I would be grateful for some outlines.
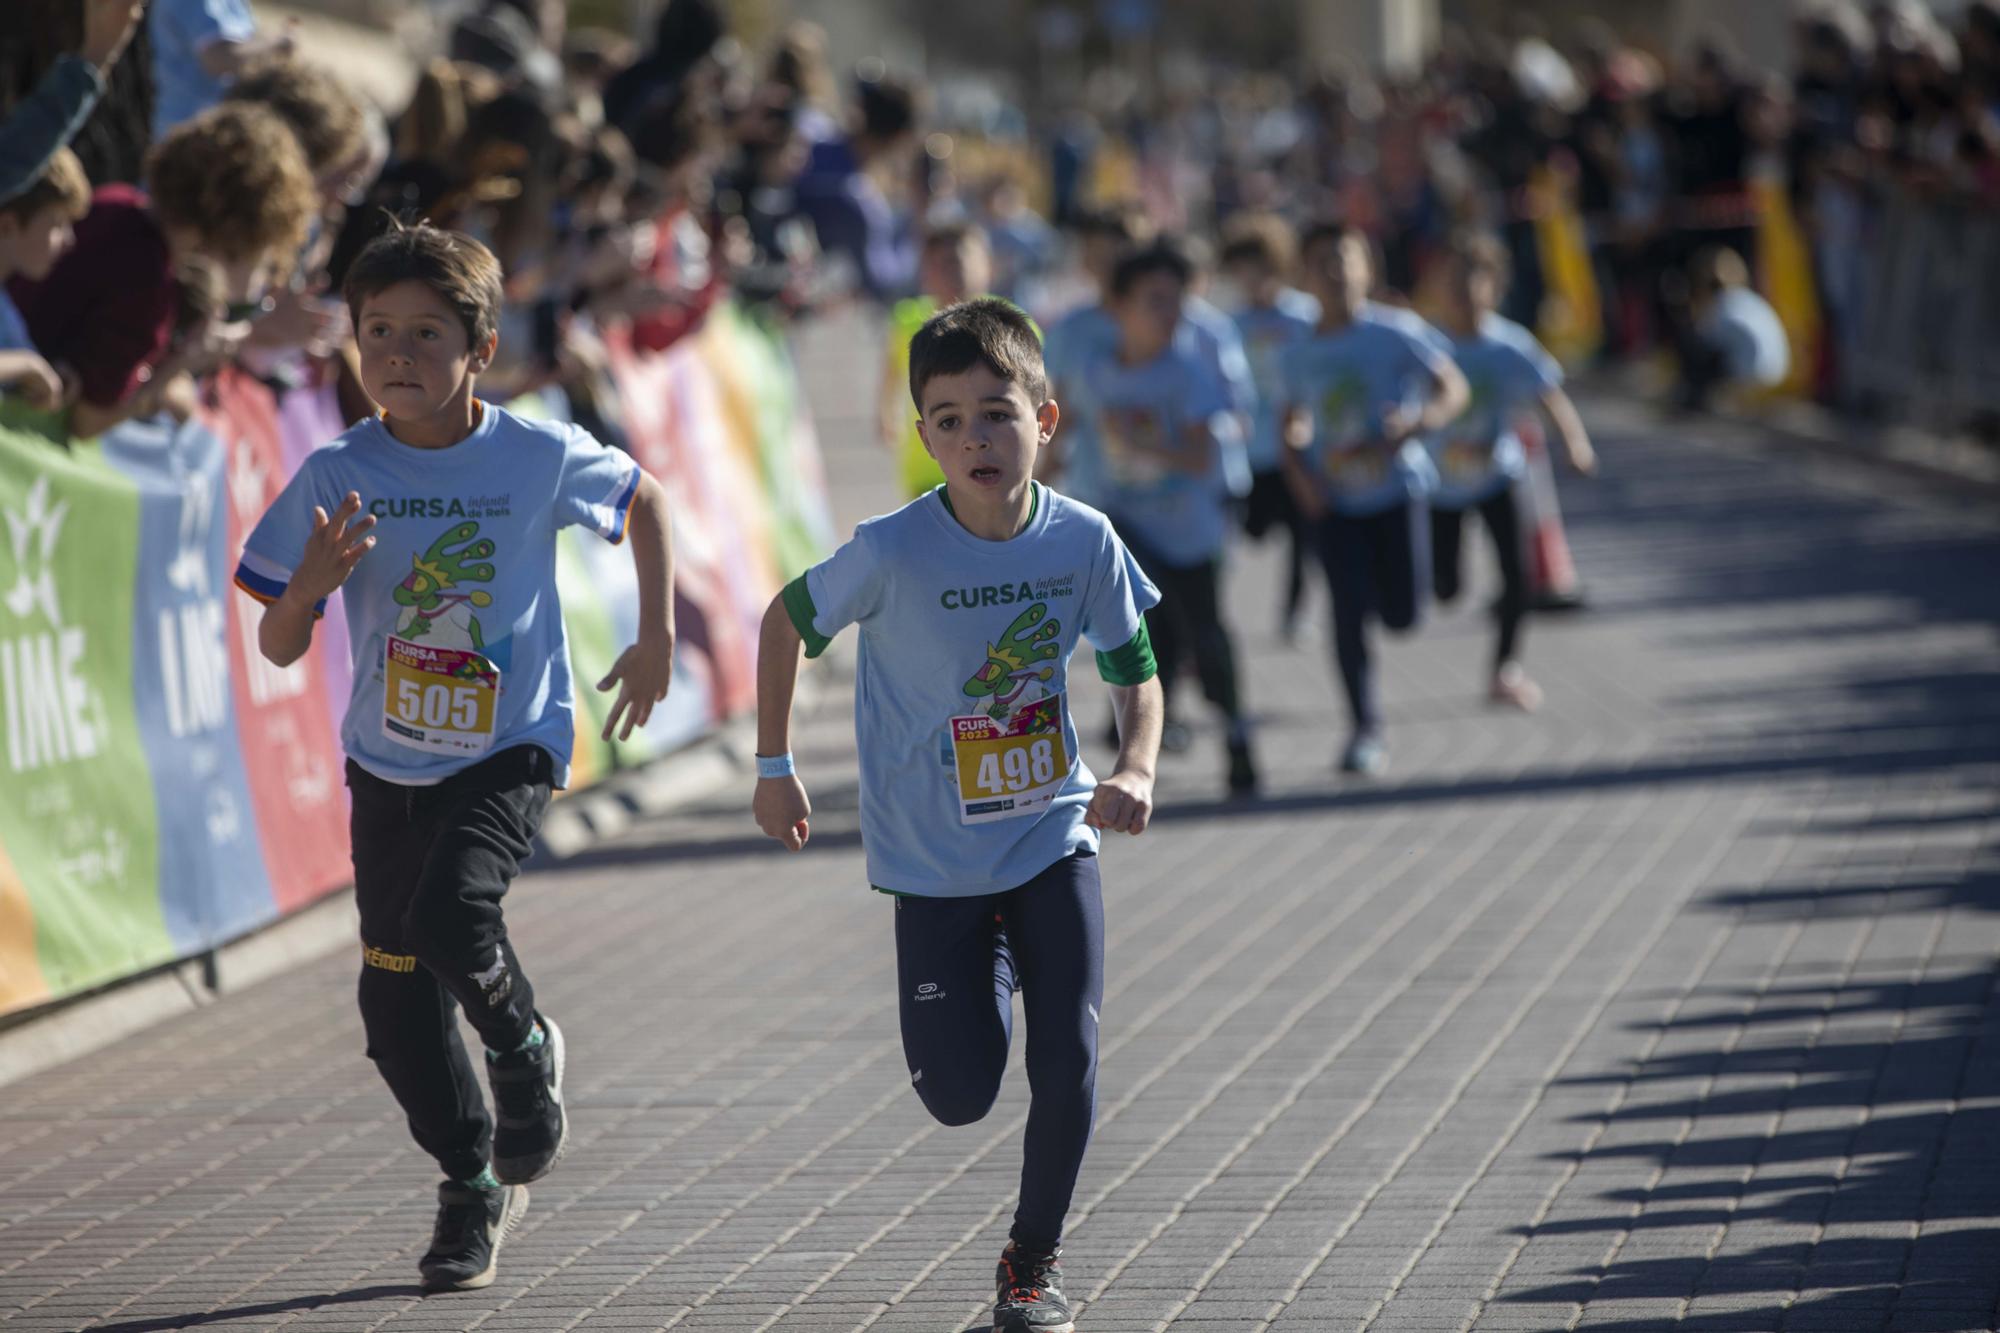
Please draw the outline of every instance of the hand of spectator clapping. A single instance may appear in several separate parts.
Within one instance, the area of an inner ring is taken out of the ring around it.
[[[126,48],[135,32],[145,7],[145,0],[86,0],[84,18],[84,40],[80,55],[101,72],[108,72]]]
[[[350,313],[344,303],[320,293],[286,289],[275,294],[273,307],[250,326],[245,346],[270,350],[302,349],[310,356],[317,358],[333,355],[347,341],[352,329]]]

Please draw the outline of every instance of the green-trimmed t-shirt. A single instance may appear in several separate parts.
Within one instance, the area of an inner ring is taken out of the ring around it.
[[[1031,517],[1020,535],[999,543],[975,537],[950,513],[942,488],[857,528],[854,538],[783,591],[783,604],[813,656],[848,624],[859,626],[855,738],[862,779],[861,826],[871,884],[893,893],[941,897],[973,896],[1016,888],[1065,856],[1098,846],[1098,834],[1082,821],[1095,780],[1081,756],[1067,700],[1069,661],[1081,641],[1096,649],[1100,673],[1115,684],[1140,684],[1154,673],[1142,616],[1160,598],[1100,512],[1036,485]]]

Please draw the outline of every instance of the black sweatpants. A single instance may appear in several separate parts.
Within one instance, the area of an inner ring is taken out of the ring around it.
[[[1389,630],[1408,631],[1419,622],[1429,574],[1424,568],[1429,558],[1428,507],[1422,500],[1413,500],[1380,513],[1362,516],[1330,513],[1319,522],[1319,547],[1332,591],[1335,653],[1356,733],[1373,732],[1380,722],[1366,638],[1366,622],[1371,613]]]
[[[1233,721],[1241,716],[1240,694],[1232,641],[1220,610],[1221,559],[1213,558],[1190,565],[1171,564],[1113,515],[1114,529],[1161,595],[1160,603],[1145,613],[1149,640],[1155,657],[1163,698],[1170,701],[1176,681],[1191,654],[1206,698]]]
[[[492,1128],[477,1071],[459,1036],[455,1012],[462,1005],[488,1050],[513,1051],[529,1038],[535,1021],[534,994],[508,940],[499,903],[527,855],[551,800],[554,759],[539,746],[519,746],[498,752],[436,785],[416,787],[386,782],[349,760],[346,771],[352,797],[351,841],[364,956],[358,991],[369,1054],[405,1113],[414,1139],[454,1181],[472,1178],[488,1163]]]
[[[1502,594],[1494,609],[1498,630],[1493,666],[1496,671],[1517,656],[1521,626],[1529,608],[1529,588],[1516,493],[1517,482],[1511,481],[1502,491],[1474,506],[1491,538],[1502,583]],[[1466,510],[1433,508],[1430,515],[1434,591],[1440,603],[1454,601],[1461,588],[1462,532]]]
[[[1103,988],[1103,912],[1096,857],[1082,853],[1062,859],[1019,888],[997,894],[959,898],[897,897],[895,923],[903,1043],[913,1085],[930,1114],[946,1125],[964,1125],[984,1118],[997,1097],[1008,1058],[1015,990],[1021,991],[1028,1034],[1026,1064],[1032,1099],[1026,1128],[1020,1198],[1011,1234],[1025,1249],[1056,1249],[1092,1128],[1099,1020]]]

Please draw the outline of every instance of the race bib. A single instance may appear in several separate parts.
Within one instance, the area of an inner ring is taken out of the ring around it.
[[[1134,488],[1147,488],[1157,484],[1170,475],[1160,450],[1164,447],[1163,423],[1160,417],[1146,409],[1125,409],[1105,412],[1100,432],[1107,471],[1116,484]]]
[[[1333,451],[1328,454],[1326,467],[1333,487],[1337,492],[1350,493],[1365,491],[1380,487],[1387,478],[1388,461],[1380,451],[1373,448],[1361,447]]]
[[[391,635],[387,638],[384,667],[385,691],[384,736],[401,744],[436,753],[473,756],[484,752],[492,745],[496,724],[500,671],[489,659],[474,651],[428,646]]]
[[[1448,480],[1463,485],[1479,481],[1491,470],[1494,452],[1488,445],[1474,441],[1453,441],[1446,446],[1442,462],[1442,471]]]
[[[958,787],[961,823],[968,825],[1041,814],[1064,787],[1074,762],[1066,747],[1062,696],[1055,695],[1024,706],[1004,721],[982,714],[951,717],[949,733]]]

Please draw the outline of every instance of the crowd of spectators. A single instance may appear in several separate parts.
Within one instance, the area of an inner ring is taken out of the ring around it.
[[[716,0],[669,0],[646,43],[598,30],[568,31],[561,0],[479,0],[454,14],[405,107],[382,114],[309,56],[294,28],[261,32],[245,0],[87,0],[81,7],[36,0],[11,23],[0,80],[0,278],[0,389],[67,414],[71,434],[89,436],[131,417],[197,411],[202,377],[231,361],[277,386],[337,382],[349,418],[368,410],[352,368],[350,319],[339,295],[346,267],[392,217],[421,218],[479,236],[501,259],[509,281],[500,355],[481,388],[497,400],[533,391],[556,397],[607,440],[621,436],[608,410],[607,337],[657,352],[690,335],[725,294],[784,319],[847,296],[892,297],[913,283],[924,201],[918,91],[877,68],[862,69],[843,98],[818,29],[796,24],[767,52],[751,52],[729,34]]]
[[[382,114],[309,59],[292,28],[260,31],[245,0],[29,0],[1,21],[0,92],[0,387],[71,414],[73,433],[90,434],[134,414],[190,412],[201,376],[230,359],[279,384],[333,376],[351,413],[366,410],[344,353],[350,331],[338,294],[344,267],[391,214],[427,217],[487,240],[509,273],[509,316],[489,393],[560,392],[586,420],[601,407],[607,329],[657,351],[688,335],[725,292],[787,318],[852,294],[889,304],[918,290],[927,229],[976,227],[991,261],[990,286],[1049,319],[1082,284],[1064,280],[1104,204],[1129,205],[1161,226],[1219,236],[1233,214],[1347,219],[1378,238],[1384,287],[1416,300],[1450,237],[1475,226],[1502,238],[1515,274],[1504,312],[1536,327],[1556,286],[1540,225],[1557,209],[1576,217],[1596,294],[1594,353],[1613,360],[1670,348],[1692,380],[1718,364],[1702,323],[1721,295],[1760,286],[1758,230],[1779,207],[1797,221],[1825,334],[1809,352],[1808,388],[1839,397],[1846,337],[1861,320],[1871,222],[1893,196],[2000,209],[2000,0],[1972,0],[1950,29],[1915,1],[1801,4],[1790,76],[1749,69],[1715,38],[1670,61],[1591,24],[1560,33],[1451,34],[1418,75],[1230,73],[1206,63],[1124,87],[1117,100],[1024,108],[1017,151],[976,160],[927,123],[924,92],[873,63],[837,76],[817,28],[794,23],[762,52],[732,38],[717,0],[669,0],[645,40],[567,27],[562,0],[475,0],[452,21],[407,106]]]

